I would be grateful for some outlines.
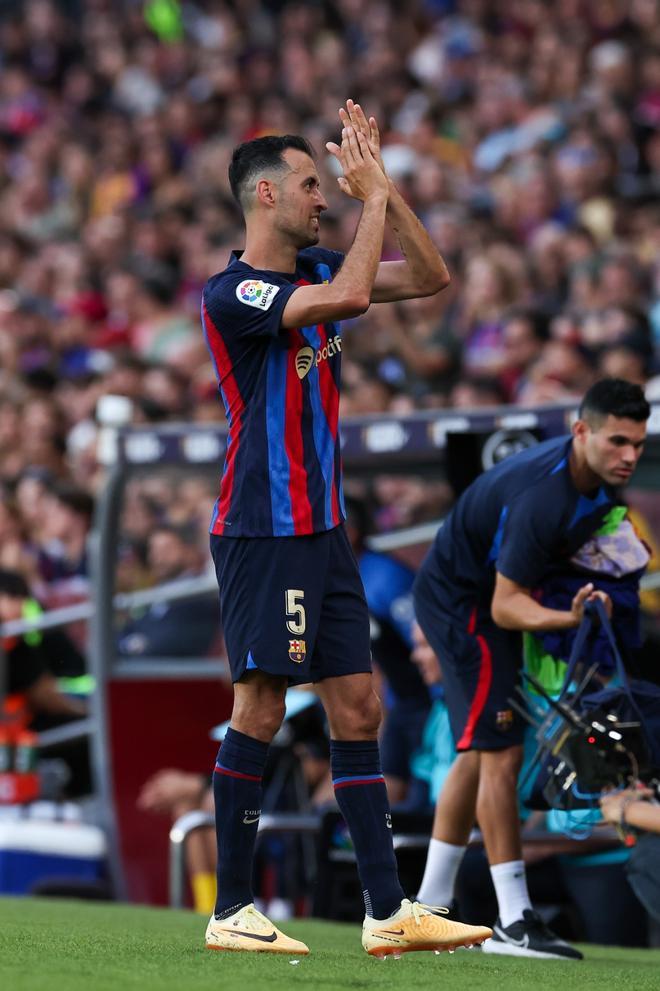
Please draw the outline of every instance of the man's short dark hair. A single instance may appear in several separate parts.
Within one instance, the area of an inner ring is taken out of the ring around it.
[[[250,207],[256,179],[267,171],[283,171],[288,168],[282,156],[284,151],[290,148],[298,150],[314,159],[313,148],[303,136],[286,134],[288,135],[269,135],[245,142],[235,148],[232,157],[228,172],[232,193],[243,210]]]
[[[625,380],[614,378],[605,378],[594,383],[584,396],[579,409],[579,418],[587,420],[600,420],[605,418],[609,415],[619,418],[630,419],[637,422],[644,422],[649,418],[651,410],[648,402],[641,387]]]

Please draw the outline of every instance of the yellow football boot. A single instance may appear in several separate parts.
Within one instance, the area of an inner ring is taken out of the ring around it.
[[[277,929],[263,914],[256,910],[253,904],[249,904],[225,919],[217,920],[212,915],[208,924],[205,938],[206,948],[217,950],[262,952],[295,955],[307,955],[310,951],[305,944],[287,936]]]
[[[366,917],[363,924],[362,945],[368,954],[380,957],[414,951],[452,951],[459,947],[468,947],[481,944],[492,935],[492,929],[482,926],[469,926],[446,918],[447,909],[423,904],[404,899],[396,913],[384,921]]]

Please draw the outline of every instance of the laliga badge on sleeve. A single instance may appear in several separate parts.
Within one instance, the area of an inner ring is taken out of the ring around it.
[[[249,306],[262,310],[267,310],[270,306],[275,296],[279,291],[279,286],[254,279],[242,281],[236,288],[236,296],[239,301]]]
[[[296,639],[297,640],[289,640],[289,648],[288,652],[290,659],[296,663],[301,663],[305,660],[306,652],[306,645],[305,641]]]

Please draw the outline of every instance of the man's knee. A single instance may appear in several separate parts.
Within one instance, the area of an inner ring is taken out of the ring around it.
[[[482,777],[488,780],[506,780],[515,784],[521,769],[523,756],[523,747],[517,745],[499,750],[491,751],[482,751],[480,761]]]
[[[248,676],[235,685],[235,691],[231,722],[232,728],[247,735],[265,742],[270,742],[280,727],[285,715],[285,699],[286,685],[283,679],[264,677],[252,677]]]
[[[367,740],[376,739],[382,718],[382,712],[379,699],[373,691],[370,691],[361,698],[354,699],[340,707],[335,707],[331,720],[331,730],[333,738],[347,740]]]

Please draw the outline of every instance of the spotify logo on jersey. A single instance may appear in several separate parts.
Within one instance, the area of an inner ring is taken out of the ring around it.
[[[314,361],[315,353],[314,349],[308,345],[299,350],[296,356],[295,361],[296,370],[299,378],[302,380],[307,374],[311,368]]]
[[[330,338],[325,346],[316,350],[310,346],[304,346],[297,353],[295,359],[295,365],[298,376],[301,380],[307,375],[313,364],[318,365],[329,358],[341,353],[341,339],[339,335],[336,335],[332,338]]]

